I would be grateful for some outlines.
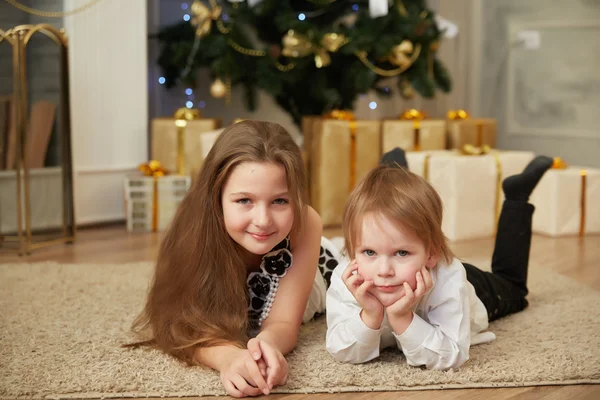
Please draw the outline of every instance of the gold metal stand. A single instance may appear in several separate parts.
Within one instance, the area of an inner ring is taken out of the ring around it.
[[[73,174],[71,154],[71,135],[69,89],[68,52],[68,41],[64,30],[59,30],[48,24],[21,25],[7,31],[0,30],[0,46],[7,43],[12,47],[13,61],[13,120],[16,124],[16,160],[15,173],[16,185],[17,231],[15,235],[6,235],[0,234],[0,247],[15,250],[21,255],[30,254],[32,250],[57,243],[74,243],[76,232],[73,193]],[[27,126],[29,107],[27,95],[28,91],[27,72],[27,55],[26,48],[31,39],[36,33],[42,34],[50,38],[60,49],[60,107],[62,128],[61,141],[62,200],[63,210],[63,222],[61,231],[57,233],[32,232],[30,185],[30,175],[26,156]]]

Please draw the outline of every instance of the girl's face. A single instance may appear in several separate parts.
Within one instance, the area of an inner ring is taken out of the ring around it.
[[[407,282],[414,291],[416,287],[416,273],[424,267],[432,268],[436,265],[438,258],[427,251],[422,241],[410,230],[400,224],[385,217],[368,214],[363,219],[361,237],[355,249],[354,257],[358,265],[358,272],[364,279],[373,281],[374,285],[369,291],[386,307],[403,297],[405,293],[402,283]]]
[[[290,232],[293,224],[294,216],[289,194],[285,170],[281,164],[269,162],[243,162],[236,166],[232,171],[223,189],[221,198],[226,230],[232,239],[252,254],[262,255],[267,253],[284,239]]]

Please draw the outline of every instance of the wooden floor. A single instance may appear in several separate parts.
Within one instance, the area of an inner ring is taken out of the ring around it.
[[[61,244],[35,250],[31,255],[22,257],[0,248],[0,263],[52,261],[67,263],[121,263],[141,261],[153,261],[156,257],[161,235],[157,233],[131,234],[126,232],[124,225],[108,226],[78,230],[76,243],[72,245]],[[446,400],[457,399],[465,400],[484,399],[600,399],[600,385],[578,385],[576,386],[559,386],[481,389],[365,393],[272,395],[267,397],[274,399],[297,400],[362,399],[383,400],[401,398],[422,400],[433,397]],[[530,262],[539,268],[557,272],[595,289],[600,291],[600,236],[591,236],[584,238],[563,238],[557,239],[538,236],[533,237]],[[494,244],[492,239],[482,239],[452,244],[452,248],[458,257],[481,259],[490,259]],[[329,237],[339,235],[339,230],[329,229],[324,232]],[[222,397],[206,397],[205,399],[222,399]]]

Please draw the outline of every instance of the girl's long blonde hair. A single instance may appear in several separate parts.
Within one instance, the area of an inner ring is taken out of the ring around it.
[[[153,279],[144,309],[134,322],[133,330],[149,339],[132,345],[152,345],[190,364],[194,364],[194,350],[198,347],[207,347],[223,344],[234,344],[242,348],[248,339],[247,334],[248,291],[246,285],[247,269],[242,260],[242,249],[226,232],[222,211],[221,192],[232,170],[242,162],[277,162],[285,168],[287,181],[294,218],[292,234],[300,230],[304,217],[306,198],[306,175],[300,149],[283,127],[274,123],[246,120],[226,128],[214,143],[192,187],[182,202],[161,243]]]

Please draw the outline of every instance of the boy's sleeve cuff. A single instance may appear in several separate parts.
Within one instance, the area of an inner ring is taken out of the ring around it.
[[[432,329],[434,329],[432,326],[415,313],[413,313],[413,319],[408,327],[403,334],[399,335],[394,332],[392,332],[397,341],[400,345],[402,349],[409,352],[418,349],[430,335]]]
[[[381,329],[374,330],[367,326],[362,320],[360,316],[360,311],[348,322],[347,327],[348,332],[354,336],[358,342],[365,344],[371,343],[379,340],[381,333]]]

